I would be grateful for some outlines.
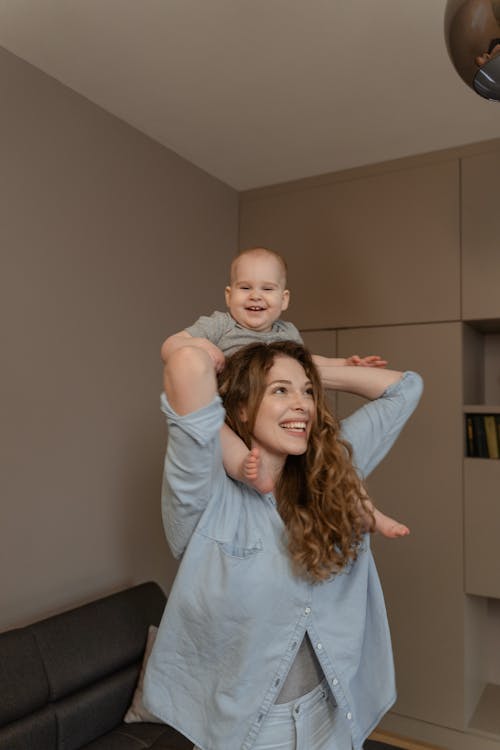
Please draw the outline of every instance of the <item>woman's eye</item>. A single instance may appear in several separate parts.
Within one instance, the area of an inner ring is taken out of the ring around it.
[[[282,394],[282,393],[286,393],[286,388],[283,386],[278,386],[273,389],[273,393]]]

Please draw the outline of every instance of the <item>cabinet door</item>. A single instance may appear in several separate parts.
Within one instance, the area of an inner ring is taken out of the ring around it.
[[[362,174],[344,178],[334,175],[331,182],[310,186],[283,186],[282,190],[254,191],[240,200],[240,247],[264,244],[284,253],[289,266],[289,281],[293,296],[288,314],[293,322],[305,328],[347,327],[458,319],[460,310],[459,283],[459,181],[458,159],[417,166],[410,166],[377,174]]]
[[[498,540],[498,531],[500,527],[500,461],[491,459],[470,458],[465,460],[464,485],[465,531],[465,590],[470,594],[500,599],[500,556]]]
[[[376,507],[409,525],[411,532],[409,537],[393,540],[374,535],[373,548],[385,595],[393,640],[399,698],[394,712],[429,722],[461,729],[464,723],[464,618],[461,479],[462,452],[461,381],[461,329],[458,323],[401,326],[339,331],[338,351],[383,355],[394,369],[414,369],[423,376],[425,389],[421,402],[390,453],[368,479],[368,489]],[[340,416],[350,413],[361,400],[344,394],[338,396]]]
[[[328,357],[336,357],[336,348],[337,336],[336,331],[330,330],[321,330],[317,331],[311,330],[306,331],[300,331],[305,345],[312,354]],[[335,412],[337,408],[336,393],[331,390],[327,392],[327,400],[331,409]]]
[[[464,320],[500,318],[500,245],[498,211],[498,175],[500,168],[500,152],[485,153],[462,159],[462,316]]]

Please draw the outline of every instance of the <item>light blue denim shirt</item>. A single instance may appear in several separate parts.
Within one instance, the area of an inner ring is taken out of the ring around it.
[[[353,750],[361,750],[363,742],[395,700],[394,674],[389,630],[382,591],[370,548],[370,536],[366,535],[356,563],[327,581],[313,584],[293,574],[286,547],[285,530],[272,494],[263,495],[227,477],[222,464],[219,430],[225,415],[219,397],[195,413],[178,417],[162,395],[162,407],[167,417],[169,433],[162,498],[162,510],[167,539],[174,555],[182,558],[148,665],[145,680],[145,702],[150,711],[178,730],[204,750],[250,750],[291,666],[306,631],[339,707],[351,724]],[[364,477],[384,458],[418,402],[423,385],[419,375],[408,372],[378,399],[368,403],[342,422],[343,436],[353,445],[355,466]]]

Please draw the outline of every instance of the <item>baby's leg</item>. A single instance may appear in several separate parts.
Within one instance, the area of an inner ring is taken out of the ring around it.
[[[410,531],[407,526],[384,514],[375,507],[367,494],[364,494],[363,503],[360,499],[360,504],[362,512],[365,516],[367,528],[380,533],[387,538],[396,538],[408,535]],[[374,526],[371,525],[374,520]]]
[[[388,538],[396,538],[406,536],[411,532],[408,527],[392,518],[384,514],[373,506],[373,510],[375,521],[375,530]]]
[[[272,477],[266,470],[260,458],[259,448],[254,448],[246,454],[243,464],[243,481],[263,493],[272,492],[274,485]]]
[[[223,462],[226,473],[234,479],[245,483],[253,487],[263,494],[273,490],[273,482],[272,477],[267,471],[260,458],[258,449],[254,449],[249,451],[245,444],[227,425],[223,425],[220,432]]]

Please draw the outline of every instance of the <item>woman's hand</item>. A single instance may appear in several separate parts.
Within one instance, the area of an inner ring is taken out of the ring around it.
[[[324,388],[332,389],[352,393],[370,399],[378,398],[388,386],[401,379],[403,373],[379,367],[352,365],[348,365],[341,367],[332,365],[333,360],[313,354],[313,360],[319,372]]]

